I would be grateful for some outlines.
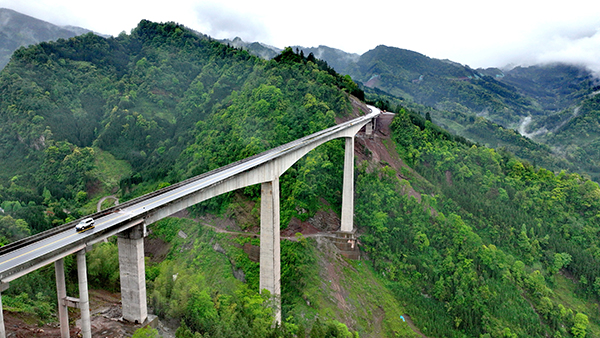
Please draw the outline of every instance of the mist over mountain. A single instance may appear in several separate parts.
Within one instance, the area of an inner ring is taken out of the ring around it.
[[[0,70],[8,63],[13,52],[20,47],[34,44],[45,41],[52,41],[61,38],[69,38],[91,32],[91,31],[84,28],[69,26],[61,27],[20,13],[10,9],[0,8]]]
[[[266,60],[272,59],[280,53],[281,49],[258,42],[244,42],[241,38],[237,37],[232,40],[226,39],[219,40],[221,43],[229,45],[236,48],[242,48],[249,51],[249,52]]]
[[[353,53],[348,53],[342,50],[321,45],[317,47],[310,47],[310,48],[299,46],[291,46],[295,50],[297,49],[303,51],[304,55],[309,55],[311,53],[317,58],[325,61],[338,72],[345,74],[349,73],[348,70],[360,59],[361,55]]]

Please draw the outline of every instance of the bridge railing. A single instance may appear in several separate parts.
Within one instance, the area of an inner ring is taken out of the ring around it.
[[[371,113],[352,120],[335,125],[329,128],[273,148],[259,154],[254,155],[207,172],[187,179],[182,181],[127,201],[101,211],[85,216],[86,217],[99,218],[110,214],[138,203],[194,182],[236,166],[243,163],[251,161],[269,154],[284,151],[293,147],[298,144],[314,139],[338,129],[342,129],[350,125],[372,118],[378,114]],[[16,241],[8,244],[0,248],[0,256],[49,237],[72,228],[82,219],[77,220],[61,225],[39,233]]]

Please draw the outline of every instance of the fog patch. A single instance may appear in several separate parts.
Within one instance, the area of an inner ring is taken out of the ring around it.
[[[262,41],[269,40],[269,35],[267,27],[257,18],[230,8],[223,8],[220,4],[212,3],[202,3],[197,5],[194,9],[200,25],[204,27],[203,33],[216,38],[224,38],[239,37],[246,41]]]

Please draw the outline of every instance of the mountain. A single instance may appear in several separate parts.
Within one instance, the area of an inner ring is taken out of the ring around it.
[[[550,113],[559,111],[580,102],[589,91],[597,82],[589,71],[582,67],[575,65],[556,63],[557,64],[535,65],[527,67],[516,67],[509,70],[502,71],[498,69],[477,69],[485,74],[492,74],[500,82],[512,85],[519,90],[522,94],[533,98],[539,105],[545,116]]]
[[[70,26],[61,27],[17,12],[13,10],[5,8],[0,8],[0,70],[8,63],[13,52],[20,47],[34,44],[45,41],[53,41],[61,38],[65,39],[90,32],[89,30],[82,28]]]
[[[292,49],[296,50],[297,49],[301,51],[306,55],[313,54],[315,58],[325,61],[338,72],[344,74],[348,74],[348,69],[355,63],[360,59],[360,55],[353,53],[348,53],[344,51],[326,46],[321,45],[317,47],[310,47],[310,48],[299,46],[292,46]]]
[[[221,43],[229,45],[235,48],[240,48],[244,49],[248,51],[252,54],[267,60],[271,59],[278,55],[282,50],[278,48],[261,43],[257,42],[251,42],[251,43],[243,41],[241,38],[237,37],[232,40],[226,39],[219,40]]]
[[[580,121],[593,121],[597,113],[594,102],[600,83],[589,70],[576,65],[560,64],[539,65],[502,70],[497,68],[475,69],[447,60],[434,59],[413,51],[384,46],[379,46],[358,57],[339,51],[335,53],[319,53],[321,57],[341,73],[350,75],[367,89],[367,98],[374,101],[394,101],[397,105],[410,106],[430,116],[431,120],[455,134],[494,148],[505,148],[533,163],[544,166],[556,172],[564,170],[585,174],[600,182],[600,174],[596,168],[599,163],[597,146],[600,142],[600,129],[592,123]],[[304,53],[313,51],[304,48]]]
[[[353,104],[348,94],[357,86],[346,78],[287,49],[268,62],[172,23],[162,24],[143,21],[130,34],[108,39],[89,33],[71,39],[42,43],[18,49],[0,76],[0,204],[4,211],[0,216],[0,240],[3,244],[75,219],[92,212],[101,195],[116,194],[125,200],[263,151],[334,125],[337,118],[349,118],[366,110],[364,104]],[[202,260],[209,266],[188,265],[199,260],[189,259],[190,249],[176,250],[168,259],[149,264],[149,301],[157,313],[204,335],[218,330],[224,336],[265,336],[272,323],[269,310],[258,292],[257,263],[250,260],[236,241],[220,240],[226,248],[227,257],[205,245],[214,237],[210,232],[192,246],[195,257],[206,257],[201,250],[208,249],[218,259]],[[380,329],[410,334],[411,329],[400,320],[401,308],[390,292],[352,290],[360,300],[350,305],[361,313],[329,312],[338,296],[329,300],[328,288],[313,288],[321,279],[314,263],[319,257],[313,240],[302,240],[282,245],[285,285],[282,289],[286,316],[297,318],[289,327],[308,331],[321,326],[335,331],[361,330],[365,337]],[[340,210],[342,180],[344,141],[337,140],[320,147],[294,165],[281,180],[281,222],[309,222],[318,212],[334,214]],[[18,312],[34,308],[40,320],[50,320],[56,299],[46,270],[40,270],[12,283],[11,288],[2,295],[7,310]],[[258,221],[255,211],[261,188],[254,186],[200,204],[190,210],[194,215],[235,211],[237,228],[254,231]],[[97,246],[88,270],[93,287],[118,288],[114,262],[115,242]],[[167,224],[162,230],[160,225],[153,231],[168,249],[178,237],[169,235],[174,227]],[[204,228],[190,219],[182,230],[191,235]],[[371,324],[373,312],[387,311],[390,318]],[[232,277],[231,261],[245,276],[246,284]],[[335,269],[355,269],[350,263],[331,265]],[[32,290],[45,290],[26,299],[21,295]],[[359,270],[371,276],[376,277],[365,263]],[[166,277],[174,268],[181,278]],[[217,295],[222,306],[213,304],[212,295]],[[315,226],[333,226],[317,220]],[[203,308],[217,315],[206,317]],[[377,281],[362,284],[370,289]],[[72,269],[65,275],[75,277]]]
[[[536,90],[543,97],[542,85],[501,83],[495,76],[448,61],[431,59],[414,52],[382,48],[349,66],[361,73],[382,75],[363,95],[396,114],[383,114],[373,138],[356,136],[355,219],[363,257],[357,261],[345,260],[323,237],[295,234],[308,229],[329,235],[338,225],[343,177],[344,140],[332,140],[310,152],[280,178],[282,239],[282,325],[274,328],[267,300],[259,293],[258,265],[260,186],[253,186],[194,205],[184,214],[151,225],[147,246],[155,249],[147,259],[146,272],[149,305],[157,315],[179,325],[177,336],[242,337],[353,337],[573,337],[600,336],[600,317],[597,305],[600,298],[600,186],[577,173],[555,172],[520,159],[505,148],[492,149],[443,129],[439,120],[465,133],[493,138],[551,162],[550,148],[475,114],[469,106],[486,105],[474,92],[491,97],[489,105],[513,109],[514,116],[535,99],[524,94]],[[92,213],[101,197],[114,194],[124,201],[334,125],[366,111],[365,105],[349,93],[361,94],[355,83],[312,55],[288,47],[271,60],[264,60],[173,23],[159,24],[144,20],[129,34],[106,38],[91,34],[19,48],[0,75],[0,208],[0,243],[4,244]],[[57,304],[52,265],[16,280],[1,294],[6,316],[30,313],[36,323],[51,322]],[[96,244],[88,254],[90,287],[118,291],[117,244],[111,240]],[[580,119],[598,111],[597,95],[584,95],[573,118],[556,130],[558,136],[593,126],[597,119]],[[462,109],[438,110],[416,103],[414,98],[460,100]],[[414,92],[399,98],[382,90],[396,83]],[[77,285],[75,267],[66,258],[67,285]],[[454,88],[465,92],[418,93],[417,89]],[[436,78],[447,87],[424,82],[429,77]]]

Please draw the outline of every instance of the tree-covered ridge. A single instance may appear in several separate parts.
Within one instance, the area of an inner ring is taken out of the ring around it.
[[[578,103],[589,91],[597,82],[589,71],[579,66],[559,63],[551,64],[524,67],[516,67],[507,71],[501,71],[497,69],[490,69],[487,73],[491,75],[498,74],[503,75],[499,79],[501,82],[509,84],[517,88],[523,94],[534,98],[539,104],[542,110],[550,112],[555,112]]]
[[[430,58],[418,53],[406,50],[384,46],[378,47],[362,55],[355,65],[351,65],[344,71],[367,86],[377,88],[393,95],[415,103],[447,110],[449,106],[460,106],[471,114],[484,114],[494,121],[507,125],[517,122],[520,118],[538,110],[530,98],[520,93],[515,87],[498,81],[494,78],[479,71],[447,60],[441,60]]]
[[[567,159],[579,166],[578,171],[586,173],[596,181],[598,181],[600,176],[600,124],[598,123],[600,116],[600,95],[594,93],[585,98],[580,105],[567,109],[553,116],[548,118],[548,120],[554,117],[553,127],[547,134],[537,137],[554,148]],[[535,124],[538,129],[541,124]]]
[[[3,244],[77,218],[93,210],[100,194],[116,193],[126,199],[255,154],[333,125],[336,117],[343,117],[351,111],[349,94],[361,95],[359,88],[349,77],[337,74],[326,63],[288,48],[272,61],[260,60],[241,50],[231,48],[172,23],[158,24],[143,20],[131,34],[107,39],[90,34],[76,38],[19,49],[10,65],[0,75],[1,165],[0,203],[3,208],[0,238]],[[236,284],[226,291],[200,282],[205,274],[191,264],[189,274],[182,264],[180,282],[187,291],[180,299],[170,291],[169,280],[173,282],[170,262],[165,262],[164,274],[149,267],[149,280],[157,283],[153,296],[158,313],[186,322],[179,335],[232,336],[253,332],[258,337],[270,332],[275,336],[290,336],[285,330],[304,332],[292,325],[282,331],[271,330],[271,313],[258,292],[256,264],[247,266],[250,289]],[[339,209],[343,156],[343,141],[332,141],[318,148],[289,170],[281,180],[282,198],[282,224],[286,225],[293,216],[305,220],[321,208]],[[43,312],[48,319],[56,300],[51,290],[51,270],[43,269],[20,279],[2,296],[13,311]],[[115,264],[116,246],[111,242],[97,246],[88,256],[90,281],[94,285],[118,289],[118,270]],[[301,304],[308,256],[298,257],[301,247],[281,250],[291,259],[282,276],[295,286],[285,288],[288,312],[298,311],[294,304]],[[326,318],[321,323],[311,318],[304,322],[315,337],[351,335],[346,326]],[[219,212],[229,209],[226,196],[198,206]],[[244,190],[246,202],[259,197],[256,186]],[[66,260],[67,278],[76,279],[73,261]],[[118,168],[118,176],[105,178],[109,169],[106,162]],[[182,313],[179,302],[189,302],[190,313]],[[221,291],[224,296],[214,299],[212,293]],[[312,315],[319,316],[319,308],[310,310]],[[195,288],[188,288],[189,281],[194,281]]]
[[[0,203],[19,203],[20,207],[11,208],[37,232],[81,215],[77,208],[86,204],[100,191],[113,192],[119,188],[128,198],[238,160],[333,125],[335,116],[349,112],[348,93],[362,95],[360,89],[350,78],[339,75],[323,61],[286,49],[276,59],[269,61],[259,59],[242,50],[232,48],[173,23],[159,24],[143,20],[131,34],[106,39],[92,34],[19,49],[11,62],[0,75],[0,185]],[[333,206],[340,197],[339,187],[331,191],[316,180],[320,170],[335,172],[339,169],[331,165],[331,160],[343,152],[341,144],[335,143],[321,148],[308,164],[311,170],[300,170],[306,179],[284,191],[293,191],[290,202],[296,209],[307,211],[306,217],[319,207],[318,196],[324,196]],[[96,161],[101,154],[108,154],[130,166],[130,174],[115,180],[101,180]],[[302,184],[309,184],[311,191],[301,188]]]
[[[597,184],[576,174],[554,173],[519,160],[509,153],[462,142],[455,142],[430,122],[407,110],[400,110],[391,127],[398,152],[405,161],[428,181],[423,181],[407,172],[401,173],[410,179],[413,186],[422,191],[421,202],[404,195],[408,182],[399,182],[391,169],[370,173],[365,166],[357,181],[356,223],[368,226],[368,233],[361,238],[376,267],[390,280],[390,286],[400,298],[409,303],[408,307],[423,332],[432,336],[527,337],[585,337],[587,333],[595,337],[600,329],[595,305],[600,295],[600,272],[598,268],[598,241],[600,202],[600,189]],[[584,308],[577,307],[559,286],[565,284],[566,276],[576,282],[576,294],[591,305]]]

